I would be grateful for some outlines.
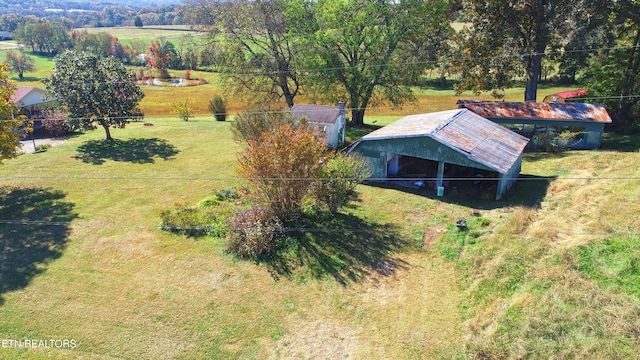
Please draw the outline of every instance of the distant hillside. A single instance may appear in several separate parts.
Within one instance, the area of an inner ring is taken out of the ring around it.
[[[118,7],[134,9],[145,7],[156,7],[181,4],[181,0],[139,0],[134,2],[127,0],[109,0],[107,1],[99,0],[8,0],[3,0],[0,4],[0,15],[5,14],[30,15],[42,16],[45,11],[67,10],[101,11],[110,7]]]

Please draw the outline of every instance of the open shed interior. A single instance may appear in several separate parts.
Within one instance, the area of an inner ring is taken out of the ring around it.
[[[498,172],[471,167],[448,163],[445,163],[443,181],[443,185],[446,194],[465,196],[495,198],[499,176]],[[414,188],[424,188],[435,189],[438,172],[438,161],[404,155],[392,154],[387,157],[387,177],[391,183],[402,186]]]

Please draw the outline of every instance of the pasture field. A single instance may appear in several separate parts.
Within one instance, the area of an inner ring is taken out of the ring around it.
[[[522,177],[503,201],[486,201],[377,184],[359,185],[356,200],[334,217],[306,230],[299,244],[293,245],[278,261],[255,263],[238,260],[225,252],[225,240],[217,237],[191,238],[160,231],[160,211],[180,205],[193,205],[216,191],[243,184],[234,171],[240,146],[231,140],[230,122],[215,122],[206,107],[215,94],[224,94],[215,73],[192,71],[192,77],[204,77],[209,84],[185,88],[143,86],[145,120],[111,132],[117,141],[105,143],[101,129],[68,137],[65,142],[40,153],[26,154],[0,164],[0,359],[176,359],[225,358],[262,359],[337,358],[457,359],[472,358],[634,358],[640,343],[637,330],[640,326],[640,224],[638,214],[640,199],[640,137],[606,134],[601,150],[524,154]],[[453,90],[416,89],[417,103],[398,109],[382,107],[367,110],[365,122],[372,127],[389,124],[403,115],[453,109],[458,99],[488,99],[489,95],[454,94]],[[37,57],[37,71],[18,84],[37,86],[53,67],[51,60]],[[173,103],[187,100],[198,116],[185,123],[169,114]],[[25,340],[73,340],[76,347],[24,347]],[[228,99],[230,116],[245,109],[242,99]],[[521,101],[524,90],[508,89],[506,101]],[[568,89],[563,87],[539,88],[539,97]],[[468,219],[469,231],[458,231],[455,220]],[[371,129],[349,130],[351,142]]]
[[[298,354],[370,357],[382,353],[394,358],[457,353],[463,334],[457,305],[460,299],[455,266],[435,254],[420,250],[421,228],[430,216],[459,216],[467,210],[456,204],[438,204],[429,199],[396,190],[362,186],[357,203],[336,219],[336,233],[316,238],[306,257],[288,271],[278,273],[267,265],[235,260],[224,252],[224,240],[216,238],[195,239],[169,234],[158,229],[160,211],[177,203],[193,204],[216,190],[239,184],[234,175],[236,145],[231,139],[228,123],[199,118],[186,123],[170,118],[154,118],[152,127],[137,123],[112,133],[118,140],[114,149],[106,145],[99,130],[80,135],[43,153],[22,155],[0,167],[2,204],[17,196],[26,199],[10,210],[3,208],[2,218],[69,223],[53,228],[34,223],[27,228],[16,224],[0,224],[0,240],[21,260],[19,269],[2,269],[0,339],[47,338],[74,339],[79,343],[76,349],[48,350],[0,349],[1,358],[165,358],[237,358],[294,357]],[[381,231],[374,236],[349,232],[365,226]],[[387,214],[370,210],[382,207],[394,209]],[[412,217],[407,225],[400,219]]]
[[[520,182],[504,201],[494,202],[448,196],[437,198],[432,192],[369,184],[357,188],[357,200],[329,222],[317,225],[322,232],[310,230],[301,246],[282,262],[258,264],[235,259],[224,251],[224,239],[210,237],[195,239],[159,231],[159,211],[181,204],[192,205],[215,191],[241,184],[234,171],[238,145],[231,140],[230,123],[199,117],[187,122],[165,117],[149,117],[150,127],[138,122],[112,132],[117,141],[110,145],[100,130],[77,135],[43,153],[25,154],[0,166],[0,242],[2,246],[0,276],[0,339],[72,339],[76,348],[0,348],[0,359],[95,359],[292,358],[470,358],[488,354],[498,357],[542,357],[582,355],[597,358],[628,357],[639,344],[634,332],[640,324],[640,297],[637,262],[640,258],[638,204],[639,199],[638,137],[607,137],[601,151],[581,151],[558,154],[526,153]],[[469,232],[459,232],[453,224],[458,218],[469,218]]]
[[[197,32],[191,31],[187,25],[151,25],[138,28],[133,26],[111,27],[79,28],[73,30],[79,31],[86,31],[90,33],[106,32],[122,41],[131,40],[144,40],[149,41],[164,39],[173,39],[183,37],[187,35],[192,36],[196,36],[200,34]]]

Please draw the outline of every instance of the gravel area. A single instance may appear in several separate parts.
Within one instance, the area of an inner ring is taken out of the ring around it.
[[[60,145],[66,141],[64,139],[48,138],[43,138],[41,139],[35,139],[35,144],[36,146],[44,144],[49,144],[52,146]],[[34,140],[30,139],[21,140],[22,147],[18,150],[24,153],[32,153],[35,151],[34,146]]]

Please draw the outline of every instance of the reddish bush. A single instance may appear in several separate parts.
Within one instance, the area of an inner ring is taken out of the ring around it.
[[[255,206],[247,210],[239,210],[229,221],[229,230],[227,234],[228,239],[227,248],[228,251],[242,258],[254,259],[258,259],[270,256],[278,249],[279,242],[283,237],[283,233],[284,229],[282,224],[271,212],[268,208]]]

